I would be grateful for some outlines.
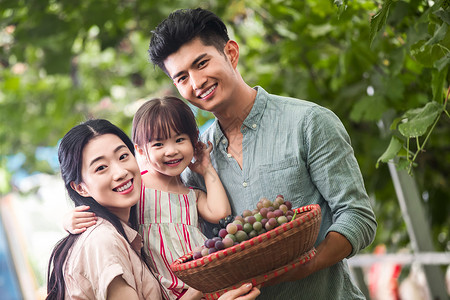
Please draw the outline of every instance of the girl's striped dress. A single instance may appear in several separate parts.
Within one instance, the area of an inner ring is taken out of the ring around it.
[[[138,206],[139,212],[139,231],[143,238],[145,252],[149,257],[153,266],[155,267],[156,274],[166,292],[170,297],[170,299],[177,299],[183,295],[188,286],[176,277],[170,269],[170,264],[178,258],[193,250],[196,246],[204,244],[206,237],[201,233],[198,222],[197,203],[195,191],[191,188],[188,194],[173,194],[145,187],[142,184],[141,198]]]

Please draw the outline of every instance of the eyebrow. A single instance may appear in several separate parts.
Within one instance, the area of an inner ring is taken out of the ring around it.
[[[104,156],[100,156],[94,159],[90,162],[89,166],[90,168],[93,164],[102,159],[104,159]],[[113,152],[116,153],[122,149],[123,148],[127,146],[124,145],[119,145],[119,146],[115,148]]]
[[[200,55],[191,63],[191,67],[195,65],[206,56],[207,56],[207,53],[204,53]],[[172,77],[172,81],[173,80],[182,75],[185,71],[181,71],[177,73]]]

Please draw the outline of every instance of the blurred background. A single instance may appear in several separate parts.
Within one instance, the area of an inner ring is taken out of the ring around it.
[[[260,85],[271,93],[313,101],[334,111],[341,119],[349,133],[379,225],[375,242],[349,262],[356,281],[369,299],[448,299],[450,251],[450,116],[447,108],[450,56],[450,1],[388,0],[384,1],[310,0],[301,1],[275,0],[196,1],[87,0],[0,0],[0,7],[0,198],[0,299],[45,299],[47,266],[51,250],[57,241],[65,235],[62,225],[63,216],[71,207],[58,172],[57,149],[59,139],[74,125],[90,117],[107,118],[130,134],[133,113],[145,99],[169,94],[179,96],[170,80],[149,62],[147,51],[152,29],[174,9],[201,7],[212,10],[228,25],[230,36],[240,44],[239,70],[250,86]],[[201,130],[210,125],[213,115],[194,109]]]

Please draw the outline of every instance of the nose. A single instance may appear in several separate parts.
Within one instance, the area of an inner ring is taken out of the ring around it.
[[[191,84],[194,90],[202,89],[205,85],[207,81],[205,76],[202,75],[201,72],[192,72],[190,75]]]
[[[177,149],[176,145],[172,144],[168,144],[166,147],[165,155],[168,156],[172,156],[178,153],[178,149]]]
[[[118,165],[117,164],[114,168],[113,178],[116,182],[117,181],[124,179],[128,174],[128,170],[122,166]]]

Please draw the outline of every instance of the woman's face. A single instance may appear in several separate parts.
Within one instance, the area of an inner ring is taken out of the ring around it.
[[[82,158],[82,183],[75,185],[72,182],[72,187],[82,196],[90,196],[124,221],[128,221],[131,206],[137,203],[140,197],[141,179],[139,168],[136,159],[122,140],[117,136],[113,134],[105,134],[91,139],[83,149]]]

